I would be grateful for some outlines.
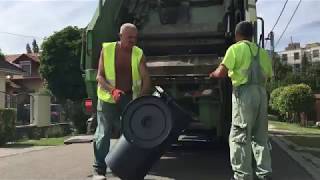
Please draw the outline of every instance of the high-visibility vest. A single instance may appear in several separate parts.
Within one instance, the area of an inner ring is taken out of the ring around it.
[[[102,48],[103,46],[103,57],[104,63],[103,61],[105,72],[105,77],[108,82],[114,87],[115,87],[116,78],[115,69],[115,58],[116,42],[113,42],[109,43],[103,43]],[[132,93],[133,99],[137,98],[141,88],[141,77],[139,72],[139,68],[141,57],[142,59],[143,51],[139,48],[135,46],[132,49],[131,63],[132,73]],[[97,94],[99,99],[105,102],[111,103],[115,103],[112,96],[110,92],[106,91],[100,87],[98,85]]]

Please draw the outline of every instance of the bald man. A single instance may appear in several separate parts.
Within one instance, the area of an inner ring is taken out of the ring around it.
[[[119,36],[121,41],[113,42],[103,43],[101,51],[97,76],[98,88],[97,93],[98,97],[97,110],[97,126],[94,138],[94,154],[95,160],[93,165],[94,171],[93,179],[106,179],[106,169],[105,158],[109,151],[110,141],[112,129],[120,130],[120,115],[126,105],[132,100],[140,96],[145,95],[150,93],[151,82],[142,50],[135,45],[137,41],[138,31],[135,25],[128,23],[121,25]]]
[[[230,77],[233,85],[232,102],[232,120],[229,138],[230,154],[230,161],[234,174],[231,180],[252,180],[255,174],[259,180],[270,180],[272,172],[270,151],[271,149],[268,138],[268,126],[267,111],[268,103],[266,89],[267,80],[272,77],[272,64],[267,52],[251,41],[254,34],[253,26],[251,22],[243,21],[237,24],[235,31],[235,38],[237,43],[229,47],[222,62],[217,69],[210,74],[210,77],[215,78]],[[255,169],[253,168],[252,152],[254,156]]]

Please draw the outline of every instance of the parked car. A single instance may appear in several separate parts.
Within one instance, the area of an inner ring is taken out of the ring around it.
[[[63,108],[61,104],[51,104],[51,123],[59,123],[64,121],[64,112]]]

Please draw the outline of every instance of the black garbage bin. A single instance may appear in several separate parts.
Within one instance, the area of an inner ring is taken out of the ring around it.
[[[158,96],[146,96],[138,98],[129,103],[122,115],[122,126],[123,134],[116,145],[112,149],[106,157],[106,163],[111,170],[113,174],[119,177],[123,180],[142,180],[152,167],[154,163],[158,161],[172,143],[176,142],[180,134],[187,126],[191,119],[191,117],[176,103],[172,97],[162,91]]]

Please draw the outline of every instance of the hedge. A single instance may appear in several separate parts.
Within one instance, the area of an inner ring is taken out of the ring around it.
[[[313,94],[312,95],[312,90],[309,85],[303,84],[294,84],[289,86],[281,87],[276,89],[271,93],[270,102],[271,108],[278,111],[282,114],[289,113],[291,113],[310,112],[313,108],[315,100]]]
[[[274,89],[270,95],[270,105],[272,109],[278,111],[279,103],[280,94],[283,92],[285,87],[281,87]]]
[[[4,145],[5,144],[9,141],[14,139],[15,129],[15,123],[17,114],[15,109],[0,109],[0,145]]]

